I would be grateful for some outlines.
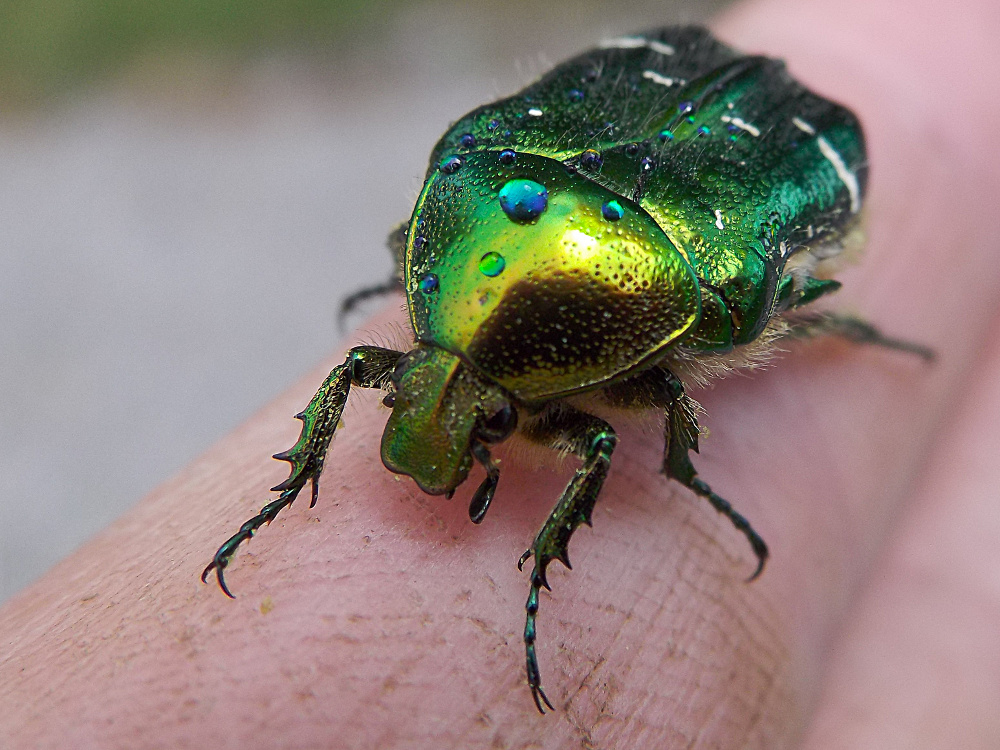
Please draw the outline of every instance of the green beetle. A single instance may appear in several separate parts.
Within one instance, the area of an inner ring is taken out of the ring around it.
[[[781,337],[833,333],[931,357],[924,347],[884,336],[863,321],[827,314],[802,314],[798,309],[841,285],[828,277],[833,260],[855,236],[866,186],[867,166],[862,129],[852,113],[795,83],[779,60],[740,54],[697,27],[671,27],[609,41],[561,65],[513,97],[479,108],[458,121],[438,142],[411,219],[389,239],[400,263],[415,346],[409,353],[359,345],[330,375],[303,413],[301,437],[291,449],[274,457],[292,463],[291,476],[273,489],[281,494],[220,548],[201,579],[214,570],[227,595],[223,574],[238,546],[312,484],[313,504],[326,453],[352,386],[385,389],[391,411],[380,450],[387,469],[412,477],[425,493],[450,496],[478,462],[487,473],[470,501],[470,518],[478,524],[485,517],[500,476],[489,447],[514,435],[576,456],[583,462],[518,566],[533,557],[524,634],[528,682],[538,711],[553,707],[543,691],[535,652],[537,601],[551,560],[568,565],[567,542],[580,523],[589,523],[617,441],[612,425],[587,412],[587,402],[661,411],[666,415],[663,472],[706,499],[747,537],[757,559],[756,578],[766,562],[769,549],[747,520],[697,476],[688,454],[698,450],[697,406],[684,389],[761,360]],[[348,303],[397,286],[395,281],[358,294]]]

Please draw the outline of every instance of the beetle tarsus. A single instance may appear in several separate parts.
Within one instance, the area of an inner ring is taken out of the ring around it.
[[[857,317],[832,313],[815,314],[798,316],[790,320],[789,335],[798,338],[812,338],[824,335],[835,335],[857,344],[871,345],[917,355],[926,362],[933,362],[936,357],[935,351],[929,347],[918,343],[885,335],[875,326]]]

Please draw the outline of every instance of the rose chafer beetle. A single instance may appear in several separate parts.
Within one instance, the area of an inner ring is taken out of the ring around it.
[[[334,369],[301,415],[302,433],[293,448],[274,457],[291,463],[290,477],[272,489],[281,494],[220,547],[201,579],[213,570],[227,595],[223,573],[240,544],[292,502],[309,482],[314,505],[327,450],[352,386],[383,389],[391,412],[381,443],[382,461],[390,471],[410,476],[428,494],[450,496],[478,462],[486,471],[468,509],[473,523],[484,520],[501,474],[489,450],[513,435],[578,457],[580,466],[518,566],[533,558],[524,634],[528,682],[538,711],[552,706],[542,689],[535,648],[539,593],[553,559],[569,566],[568,541],[580,523],[589,523],[617,441],[613,426],[588,411],[588,403],[664,412],[664,473],[706,500],[746,536],[758,562],[750,580],[763,570],[769,549],[749,522],[697,475],[689,454],[698,451],[698,407],[686,390],[732,370],[760,363],[782,338],[830,333],[931,357],[927,348],[885,336],[864,321],[827,313],[802,313],[801,308],[841,286],[829,277],[844,246],[856,240],[868,172],[863,134],[854,114],[795,83],[780,60],[740,54],[697,27],[671,27],[609,41],[557,67],[517,95],[476,109],[457,122],[438,142],[411,219],[389,238],[400,263],[401,278],[354,296],[345,305],[403,284],[416,345],[408,352],[359,345]]]

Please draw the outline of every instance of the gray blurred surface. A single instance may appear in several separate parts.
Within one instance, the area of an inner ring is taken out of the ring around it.
[[[604,4],[519,6],[473,11],[460,4],[426,4],[387,20],[378,38],[359,45],[350,56],[278,56],[214,76],[198,70],[115,84],[49,106],[45,111],[0,118],[0,467],[5,490],[0,501],[0,601],[15,592],[115,518],[326,355],[340,339],[335,320],[339,302],[349,291],[387,278],[392,266],[382,239],[411,209],[431,147],[450,122],[480,103],[512,91],[559,60],[608,36],[666,23],[700,20],[721,3],[644,3],[620,4],[612,17]],[[212,514],[211,496],[189,512]]]

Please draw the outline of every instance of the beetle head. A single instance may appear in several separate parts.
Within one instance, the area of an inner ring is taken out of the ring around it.
[[[500,387],[481,376],[452,353],[437,347],[420,345],[399,361],[393,376],[395,395],[392,413],[384,431],[381,447],[382,462],[391,471],[412,477],[422,490],[430,494],[445,494],[455,489],[467,476],[473,461],[470,449],[472,441],[497,442],[509,436],[516,426],[516,411],[509,398]]]

